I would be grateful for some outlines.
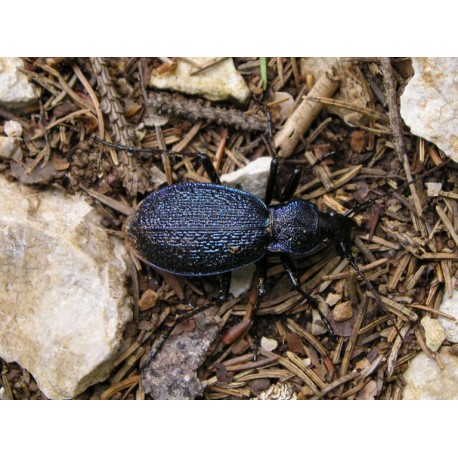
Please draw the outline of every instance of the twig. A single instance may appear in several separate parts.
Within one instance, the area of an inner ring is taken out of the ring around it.
[[[153,92],[148,101],[149,104],[158,114],[171,115],[181,118],[187,119],[193,122],[200,120],[205,120],[218,125],[230,126],[244,131],[263,132],[267,132],[267,121],[256,115],[248,116],[238,110],[204,105],[204,101],[199,99],[189,99],[177,94],[171,94],[164,92]]]
[[[274,140],[275,147],[279,149],[279,157],[289,157],[291,155],[304,134],[309,128],[316,117],[323,107],[323,103],[314,102],[305,98],[288,119],[282,129],[275,135]],[[332,72],[325,72],[313,87],[309,94],[316,97],[331,97],[339,87],[340,81]]]
[[[115,141],[125,146],[133,146],[132,137],[131,133],[124,115],[124,110],[120,101],[120,98],[113,84],[107,66],[105,58],[93,57],[90,61],[97,79],[98,88],[101,95],[101,102],[100,107],[105,114],[108,114],[112,129],[113,127]]]
[[[382,69],[384,77],[384,82],[387,95],[387,101],[389,109],[391,125],[393,133],[395,148],[400,159],[402,160],[407,180],[409,182],[413,181],[410,165],[408,161],[407,151],[402,130],[402,121],[400,115],[394,78],[390,58],[381,58]],[[418,216],[422,214],[422,207],[414,183],[410,183],[409,186]],[[422,225],[421,223],[422,235],[426,237],[426,230],[423,223]]]

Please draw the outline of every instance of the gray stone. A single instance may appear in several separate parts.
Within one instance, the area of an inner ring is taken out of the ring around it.
[[[269,157],[261,157],[251,162],[246,166],[235,171],[221,176],[220,178],[223,185],[238,188],[256,195],[262,199],[265,197],[266,186],[270,170],[270,166],[272,159]]]
[[[23,152],[21,147],[21,143],[19,139],[10,137],[0,136],[0,159],[10,159],[18,162],[22,162],[23,156]]]
[[[178,60],[176,68],[166,73],[161,73],[153,72],[150,81],[150,86],[159,89],[174,90],[191,95],[195,95],[207,98],[212,101],[220,101],[233,99],[241,103],[245,103],[250,96],[250,92],[246,83],[235,67],[232,58],[227,58],[212,66],[195,74],[192,74],[197,68],[190,63],[182,60]],[[211,58],[190,57],[189,59],[201,66],[212,60]]]
[[[160,351],[156,354],[151,363],[143,372],[141,383],[142,390],[156,399],[165,400],[182,400],[193,399],[202,395],[206,385],[197,377],[197,370],[201,365],[210,346],[219,334],[219,317],[206,315],[202,313],[181,325],[181,331],[178,326],[172,335],[164,342]]]
[[[408,400],[447,400],[458,399],[458,357],[450,354],[447,348],[443,347],[438,354],[444,366],[442,371],[436,361],[430,358],[424,353],[419,354],[409,362],[409,368],[403,375],[407,383],[403,392],[403,399]]]
[[[410,127],[413,134],[424,138],[436,144],[448,156],[457,162],[458,158],[458,58],[413,58],[412,63],[415,74],[407,85],[401,98],[401,114],[406,124]]]
[[[37,101],[37,96],[33,85],[28,80],[25,74],[19,70],[24,69],[24,63],[21,58],[14,58],[0,57],[0,106],[3,106],[9,109],[19,109],[27,107]]]
[[[112,360],[120,344],[124,325],[132,317],[125,285],[126,275],[125,249],[120,241],[109,236],[99,225],[99,215],[82,197],[68,197],[57,191],[36,192],[33,188],[9,182],[0,175],[0,307],[0,357],[9,362],[15,361],[33,374],[40,388],[47,397],[57,399],[75,397],[89,386],[106,378],[110,374]]]

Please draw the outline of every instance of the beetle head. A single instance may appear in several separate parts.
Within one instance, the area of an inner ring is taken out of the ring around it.
[[[348,248],[352,245],[352,237],[355,226],[356,228],[356,223],[351,218],[334,212],[320,214],[319,227],[322,240],[328,239],[336,242],[338,247],[344,245]]]

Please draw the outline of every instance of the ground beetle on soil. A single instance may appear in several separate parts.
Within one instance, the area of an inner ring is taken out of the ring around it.
[[[271,205],[280,161],[273,157],[264,200],[247,192],[221,185],[218,175],[208,155],[182,152],[173,153],[166,150],[123,147],[97,139],[100,143],[130,152],[145,152],[155,154],[165,154],[199,158],[212,183],[183,183],[165,187],[147,196],[133,214],[129,216],[125,226],[127,240],[140,259],[158,269],[182,276],[205,276],[221,274],[221,289],[217,303],[225,301],[229,294],[231,271],[256,262],[258,270],[257,297],[249,320],[243,320],[235,331],[223,337],[223,342],[231,343],[250,327],[265,291],[264,287],[267,267],[266,256],[269,252],[278,253],[294,288],[319,311],[317,301],[302,289],[291,257],[313,254],[326,242],[334,242],[340,254],[345,257],[365,282],[374,295],[378,304],[382,306],[379,294],[358,267],[351,253],[352,235],[355,224],[350,215],[370,205],[380,197],[365,202],[341,215],[334,212],[324,213],[308,201],[292,198],[297,188],[301,174],[301,168],[296,168],[285,188],[278,204]],[[215,304],[213,302],[180,316],[164,334],[159,345],[152,352],[142,367],[146,367],[177,323],[186,319]],[[332,334],[331,328],[325,317],[321,314],[325,324]]]

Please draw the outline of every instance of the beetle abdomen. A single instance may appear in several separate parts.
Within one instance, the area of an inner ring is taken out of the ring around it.
[[[252,194],[219,185],[200,183],[182,183],[159,190],[149,195],[141,204],[139,208],[129,219],[126,226],[126,233],[130,242],[144,260],[156,267],[179,275],[200,276],[216,274],[232,270],[257,261],[266,253],[267,246],[270,242],[270,218],[268,209],[262,201]]]

